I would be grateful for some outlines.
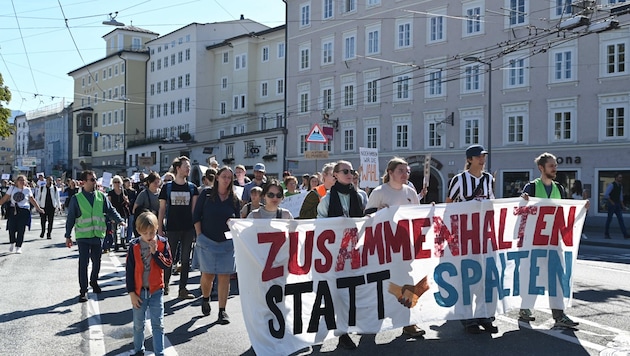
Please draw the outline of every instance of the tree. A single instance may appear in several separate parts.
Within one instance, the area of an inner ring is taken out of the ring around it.
[[[12,134],[12,130],[11,126],[8,122],[8,119],[11,115],[11,110],[7,108],[2,104],[6,102],[7,106],[11,99],[11,93],[8,87],[4,85],[2,74],[0,74],[0,137],[7,137]]]

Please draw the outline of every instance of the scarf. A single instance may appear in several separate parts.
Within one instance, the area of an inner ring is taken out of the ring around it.
[[[330,188],[330,196],[328,213],[328,217],[337,217],[344,216],[344,213],[339,194],[346,194],[350,196],[349,217],[364,217],[363,208],[357,192],[354,188],[352,184],[346,185],[337,182]]]

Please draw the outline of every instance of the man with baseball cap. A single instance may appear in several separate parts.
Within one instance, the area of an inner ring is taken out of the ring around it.
[[[262,163],[256,163],[254,166],[254,179],[249,183],[245,185],[243,191],[242,200],[244,204],[251,202],[250,192],[253,187],[256,186],[263,188],[267,181],[265,174],[265,165]]]

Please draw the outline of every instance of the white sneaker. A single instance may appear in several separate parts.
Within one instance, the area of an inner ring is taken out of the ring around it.
[[[11,243],[10,246],[9,251],[10,253],[14,252],[15,247],[15,243]]]
[[[17,247],[15,253],[18,254],[22,254],[22,250],[21,247]]]

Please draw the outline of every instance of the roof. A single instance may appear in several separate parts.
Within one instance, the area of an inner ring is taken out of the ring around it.
[[[272,28],[266,29],[258,32],[254,32],[243,34],[230,38],[218,43],[212,45],[206,46],[206,50],[210,50],[224,46],[229,45],[231,41],[241,38],[250,37],[261,37],[266,34],[287,29],[285,24]]]
[[[127,25],[129,26],[118,27],[116,28],[101,37],[105,37],[117,30],[124,30],[132,32],[144,33],[159,36],[159,34],[152,31],[140,28],[132,25]]]

